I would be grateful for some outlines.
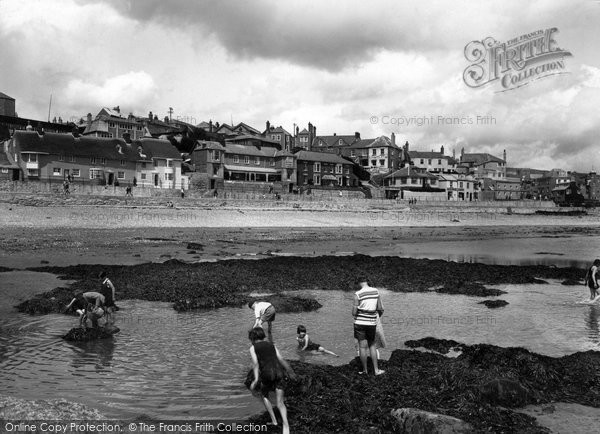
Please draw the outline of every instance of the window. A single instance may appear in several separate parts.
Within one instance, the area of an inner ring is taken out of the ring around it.
[[[300,137],[300,142],[303,143],[307,143],[308,141],[308,137],[304,136]]]
[[[109,127],[111,128],[115,128],[115,123],[113,122],[109,122]]]
[[[173,160],[167,160],[167,167],[173,167]]]
[[[314,163],[314,169],[312,169],[316,172],[320,172],[321,170],[320,163]]]
[[[376,160],[371,160],[371,166],[376,166]]]
[[[172,181],[173,179],[173,173],[165,173],[165,180]]]
[[[270,161],[270,166],[275,166],[275,161],[276,160],[272,159]]]
[[[143,173],[140,175],[141,179],[142,180],[146,180],[146,173]]]
[[[376,149],[372,149],[372,155],[375,156],[376,154]]]
[[[256,156],[255,159],[255,165],[260,165],[260,157]]]
[[[341,164],[337,164],[335,167],[335,173],[337,174],[341,174],[343,172],[343,168]]]
[[[39,175],[39,170],[37,169],[27,169],[28,175],[30,177],[38,177]]]
[[[386,160],[383,159],[379,160],[380,167],[381,166],[385,166],[385,161]]]
[[[159,163],[158,165],[158,160],[153,160],[153,163],[154,167],[158,167]]]
[[[92,179],[97,179],[102,178],[102,170],[98,169],[89,169],[89,178]]]
[[[80,177],[80,169],[71,169],[71,175],[74,177]]]
[[[74,163],[75,161],[76,163],[76,159],[74,155],[71,155],[69,159],[69,161]]]
[[[8,168],[2,168],[1,171],[2,173],[7,174],[8,172]]]
[[[353,150],[351,150],[350,155],[351,157],[355,157],[356,155],[355,151]]]
[[[424,159],[420,159],[420,164],[424,164]]]
[[[407,184],[407,178],[401,178],[401,184]]]
[[[435,179],[431,179],[430,182],[431,185],[435,185],[437,184],[437,180]]]
[[[64,155],[59,155],[59,161],[64,161]]]
[[[125,172],[123,171],[118,171],[117,174],[117,178],[120,179],[124,179],[125,177]]]
[[[97,164],[96,161],[97,160],[96,157],[90,157],[90,164]]]
[[[213,150],[213,160],[219,161],[220,159],[220,151],[216,150]]]
[[[438,165],[441,165],[442,164],[442,160],[440,159],[438,159]]]
[[[146,169],[146,164],[147,163],[143,162],[141,164],[141,169]]]
[[[22,159],[24,162],[28,162],[33,163],[38,161],[37,158],[37,154],[25,153],[26,154],[22,154]]]
[[[250,162],[249,156],[244,156],[244,162],[245,164],[249,164]]]
[[[338,142],[338,143],[341,147],[343,145],[343,141],[341,138]]]
[[[428,165],[431,165],[432,164],[432,160],[430,159],[428,159]]]
[[[459,188],[463,188],[463,182],[461,182],[463,181],[459,182]]]
[[[349,169],[347,166],[345,169],[345,174],[349,174]]]
[[[411,184],[418,184],[418,179],[414,178],[411,178]]]
[[[320,175],[315,174],[313,178],[314,182],[314,185],[321,185],[321,179]]]
[[[120,164],[121,166],[125,166],[126,164],[126,160],[120,160]]]
[[[381,148],[383,149],[380,149],[380,155],[384,155],[385,153],[385,149]]]
[[[56,176],[60,176],[61,174],[61,168],[53,168],[53,175]]]
[[[237,164],[238,162],[239,164],[239,157],[238,155],[234,155],[233,158],[233,162]]]

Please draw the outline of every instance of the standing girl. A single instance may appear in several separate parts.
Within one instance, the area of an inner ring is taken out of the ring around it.
[[[279,352],[274,345],[269,342],[265,341],[265,333],[263,327],[254,327],[249,333],[249,340],[253,343],[249,350],[252,358],[254,378],[250,386],[250,390],[254,391],[260,378],[261,384],[262,401],[270,416],[273,425],[277,425],[277,420],[274,414],[273,409],[268,397],[270,391],[276,391],[277,407],[281,415],[284,434],[289,434],[289,425],[287,417],[287,410],[284,401],[284,392],[283,388],[284,378],[284,368],[293,380],[295,375],[292,369],[289,365],[281,356]]]

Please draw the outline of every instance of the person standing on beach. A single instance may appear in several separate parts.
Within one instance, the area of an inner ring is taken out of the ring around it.
[[[104,296],[105,300],[104,304],[106,315],[106,324],[114,324],[114,320],[113,315],[116,309],[115,300],[115,288],[113,284],[107,276],[107,274],[103,271],[99,273],[99,278],[101,282],[101,288],[100,293]]]
[[[383,314],[383,309],[378,289],[369,286],[368,278],[363,277],[359,277],[356,282],[360,288],[354,295],[354,302],[352,310],[352,314],[354,318],[354,337],[358,340],[359,348],[359,355],[363,369],[359,374],[367,375],[368,369],[367,360],[368,362],[367,348],[373,364],[375,375],[380,375],[385,372],[379,369],[378,365],[377,350],[375,345],[375,341],[377,324],[377,318]]]
[[[284,369],[293,380],[296,377],[294,371],[283,358],[275,346],[271,343],[265,341],[265,336],[264,329],[260,327],[254,327],[249,333],[249,339],[252,343],[250,350],[253,363],[253,370],[254,378],[249,387],[254,393],[260,379],[261,384],[260,387],[261,399],[271,418],[271,423],[276,426],[277,420],[274,414],[272,405],[269,400],[269,392],[274,391],[276,392],[277,407],[280,413],[282,420],[282,433],[289,434],[289,423],[287,417],[287,409],[284,402],[284,389],[283,389],[285,378]]]
[[[276,312],[274,307],[271,303],[267,302],[250,301],[248,304],[249,308],[254,310],[255,316],[255,322],[253,328],[257,327],[261,327],[264,329],[266,322],[268,327],[267,332],[268,339],[271,343],[273,342],[272,335],[272,322],[275,320]]]
[[[598,295],[599,284],[598,283],[598,273],[600,266],[600,259],[595,259],[591,267],[587,271],[584,283],[589,288],[590,292],[590,300],[594,300]]]

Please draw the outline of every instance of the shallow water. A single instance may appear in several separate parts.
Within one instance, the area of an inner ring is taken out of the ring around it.
[[[118,302],[122,310],[117,313],[117,325],[122,329],[113,339],[77,344],[64,342],[59,336],[77,324],[77,318],[61,315],[32,316],[11,312],[0,316],[0,388],[4,393],[27,399],[63,398],[90,405],[110,417],[134,417],[145,415],[161,419],[202,418],[244,418],[263,411],[262,404],[250,395],[242,383],[251,364],[248,349],[247,331],[252,323],[252,312],[247,308],[226,308],[205,312],[176,313],[167,303],[127,300]],[[431,336],[469,343],[489,343],[501,346],[522,346],[539,353],[558,356],[591,349],[600,350],[600,305],[585,304],[586,288],[565,286],[553,282],[547,285],[520,285],[498,286],[510,292],[500,298],[510,302],[507,307],[491,310],[478,303],[480,298],[429,293],[394,293],[382,290],[385,313],[383,319],[389,349],[382,350],[382,358],[388,358],[391,350],[402,347],[406,340]],[[294,314],[278,314],[274,326],[275,343],[286,359],[300,359],[313,363],[344,364],[355,356],[351,317],[352,293],[328,291],[307,291],[302,293],[316,297],[324,306],[317,312]],[[307,353],[297,354],[294,330],[298,324],[305,324],[312,339],[342,357]]]

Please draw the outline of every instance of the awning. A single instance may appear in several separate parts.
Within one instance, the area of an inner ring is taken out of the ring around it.
[[[224,165],[225,170],[231,171],[242,172],[265,173],[276,174],[280,172],[278,169],[260,167],[248,166],[226,165]]]

